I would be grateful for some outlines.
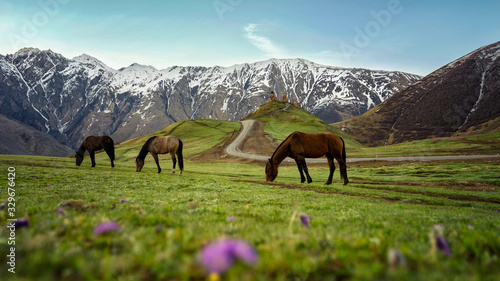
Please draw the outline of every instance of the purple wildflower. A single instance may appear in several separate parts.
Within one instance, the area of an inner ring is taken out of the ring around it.
[[[18,219],[18,220],[14,222],[15,228],[15,229],[19,229],[20,228],[29,226],[29,220],[27,219]]]
[[[126,199],[120,199],[119,202],[122,203],[126,202]]]
[[[231,217],[227,217],[227,221],[230,222],[234,220],[235,219],[234,216],[229,216]]]
[[[441,225],[434,225],[433,229],[431,233],[431,238],[435,245],[436,249],[442,252],[447,256],[451,256],[451,250],[450,246],[448,242],[444,237],[443,233],[445,228]]]
[[[388,259],[389,267],[392,269],[394,269],[398,267],[406,267],[407,265],[406,260],[403,254],[397,249],[393,249],[395,248],[388,250]]]
[[[60,208],[59,207],[56,211],[57,214],[65,216],[64,215],[66,214],[64,209]]]
[[[437,238],[436,243],[437,249],[444,253],[445,255],[450,256],[452,255],[451,250],[449,245],[446,239],[441,235],[440,234]]]
[[[300,216],[300,220],[303,225],[307,228],[311,227],[309,225],[309,221],[310,221],[313,219],[309,216],[304,214]]]
[[[211,243],[202,249],[201,258],[201,262],[209,274],[215,273],[222,274],[231,268],[235,261],[240,260],[251,265],[255,265],[258,259],[258,255],[252,246],[245,241],[239,240],[222,239]]]
[[[162,231],[164,227],[162,224],[160,224],[155,227],[155,231],[156,233],[160,233]]]
[[[115,222],[113,221],[109,221],[111,222],[105,222],[98,225],[93,231],[95,235],[99,235],[110,232],[116,232],[120,230],[120,226]]]

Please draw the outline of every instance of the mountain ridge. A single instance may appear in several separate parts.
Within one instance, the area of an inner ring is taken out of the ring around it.
[[[150,66],[135,64],[116,70],[109,67],[100,60],[85,54],[69,59],[50,50],[43,51],[33,48],[24,48],[12,55],[0,56],[0,111],[6,116],[52,136],[62,144],[76,149],[86,135],[109,134],[118,142],[154,132],[179,121],[200,118],[208,118],[233,121],[241,119],[264,103],[272,90],[280,96],[284,91],[291,101],[301,103],[304,109],[329,122],[342,120],[363,113],[399,90],[417,81],[421,76],[401,72],[377,71],[332,67],[317,64],[304,59],[273,59],[261,62],[240,64],[227,67],[189,67],[175,66],[160,70]]]

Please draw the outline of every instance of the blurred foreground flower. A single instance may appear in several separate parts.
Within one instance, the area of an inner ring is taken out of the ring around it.
[[[57,214],[62,215],[64,216],[66,213],[64,209],[60,208],[59,207],[56,211]]]
[[[19,220],[15,221],[14,226],[15,224],[15,229],[16,229],[29,226],[29,220],[27,219],[17,219]]]
[[[160,233],[162,231],[164,227],[162,224],[160,224],[155,227],[155,231],[156,233]]]
[[[119,202],[122,203],[126,202],[126,199],[120,199]]]
[[[438,250],[442,252],[447,256],[451,256],[451,250],[448,242],[444,237],[443,233],[445,228],[441,225],[434,225],[429,235],[430,239],[431,245],[434,251]]]
[[[219,275],[224,273],[231,268],[236,261],[240,260],[250,265],[255,265],[258,260],[258,255],[254,248],[245,241],[241,240],[222,239],[206,245],[202,250],[201,255],[201,262],[210,276]]]
[[[120,226],[115,222],[113,221],[109,221],[111,222],[105,222],[98,225],[93,231],[95,235],[99,235],[110,232],[116,232],[120,230]]]
[[[303,225],[307,228],[311,227],[309,225],[309,221],[313,220],[312,219],[310,216],[303,214],[300,216],[300,220]]]
[[[406,267],[407,265],[406,260],[403,254],[397,249],[396,249],[393,248],[388,251],[388,255],[387,255],[389,267],[392,269],[396,269],[398,267]]]

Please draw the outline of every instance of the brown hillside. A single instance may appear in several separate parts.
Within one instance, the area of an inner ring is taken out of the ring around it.
[[[426,76],[420,81],[399,92],[363,115],[333,125],[347,130],[352,137],[365,144],[374,146],[435,137],[442,137],[479,128],[486,131],[489,124],[497,124],[490,121],[500,117],[500,54],[500,41],[479,49],[466,55]]]

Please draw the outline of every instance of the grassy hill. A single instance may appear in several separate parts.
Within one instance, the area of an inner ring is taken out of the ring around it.
[[[222,147],[235,137],[241,126],[239,122],[221,121],[209,119],[197,119],[178,122],[154,133],[127,141],[116,145],[116,157],[122,161],[133,162],[147,139],[153,136],[159,136],[174,135],[180,138],[184,143],[184,156],[188,159],[198,158],[202,153],[210,151],[218,151],[218,157],[222,156]],[[275,148],[291,133],[295,131],[311,132],[332,132],[344,137],[348,151],[361,148],[360,144],[350,139],[347,135],[322,121],[301,108],[278,102],[272,102],[265,105],[248,117],[257,120],[263,124],[262,130],[253,133],[249,142],[253,142],[260,150],[271,155]],[[160,166],[170,167],[170,155],[160,155]],[[154,164],[148,156],[146,163],[146,167],[154,168]],[[97,159],[107,162],[105,154],[98,155]],[[215,156],[210,160],[216,160]]]
[[[157,136],[175,135],[183,141],[184,145],[183,151],[185,156],[189,157],[190,156],[212,148],[217,145],[222,141],[230,136],[234,133],[238,132],[241,126],[238,122],[221,121],[210,119],[198,119],[192,120],[182,121],[168,126],[161,130],[151,134],[130,140],[119,144],[116,149],[117,157],[124,157],[126,161],[131,158],[135,159],[142,146],[150,137]]]
[[[348,148],[359,148],[364,146],[355,141],[342,131],[326,123],[317,117],[311,114],[307,111],[287,103],[277,102],[272,102],[264,105],[252,114],[246,117],[248,119],[255,119],[265,123],[266,127],[264,131],[272,136],[279,142],[283,141],[290,134],[295,131],[300,131],[308,133],[329,132],[335,133],[343,138]]]

